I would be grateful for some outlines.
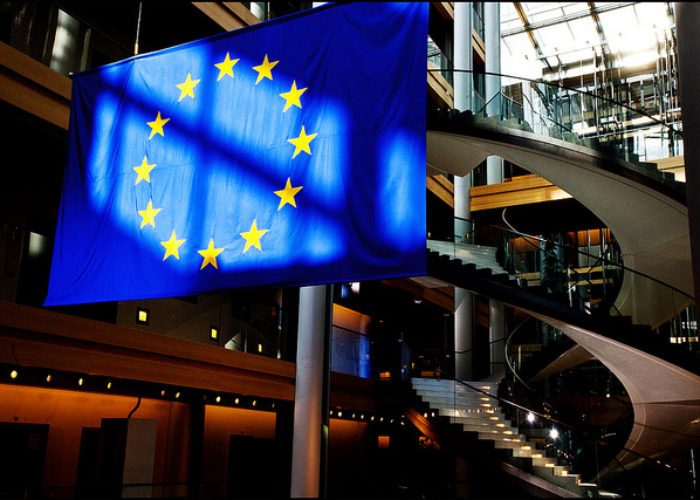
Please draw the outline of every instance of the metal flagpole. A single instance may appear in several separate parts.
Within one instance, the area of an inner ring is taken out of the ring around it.
[[[139,49],[139,44],[140,32],[142,17],[142,10],[143,2],[141,1],[140,0],[139,5],[136,34],[134,49],[134,55],[138,55]]]

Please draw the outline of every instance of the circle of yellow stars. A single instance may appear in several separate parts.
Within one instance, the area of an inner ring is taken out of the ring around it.
[[[261,239],[270,229],[258,229],[256,218],[254,219],[248,231],[238,233],[246,241],[242,254],[244,254],[252,247],[262,252]],[[286,113],[292,106],[302,109],[301,96],[309,89],[297,87],[296,79],[292,81],[291,89],[278,95],[286,101],[281,112]],[[288,177],[284,188],[273,192],[280,198],[278,212],[287,204],[296,208],[295,197],[304,186],[293,186],[290,178]],[[295,147],[292,158],[303,152],[311,156],[310,143],[318,134],[308,134],[303,124],[299,136],[286,140]],[[207,248],[196,251],[203,257],[200,270],[204,269],[209,265],[218,270],[217,256],[223,252],[225,248],[216,248],[213,238],[210,238]],[[172,256],[179,261],[179,250],[187,240],[178,238],[174,229],[169,239],[160,243],[165,249],[163,262]],[[261,64],[251,68],[258,73],[255,86],[265,79],[273,81],[272,70],[280,61],[270,61],[266,52]],[[213,65],[219,70],[217,82],[226,77],[235,78],[233,67],[239,62],[239,58],[231,59],[230,53],[226,52],[224,59]],[[165,127],[172,118],[163,117],[159,109],[154,120],[145,122],[150,128],[149,142],[157,135],[165,137]],[[195,87],[200,83],[201,79],[193,79],[189,71],[184,82],[175,85],[180,91],[178,102],[188,97],[195,100]],[[145,154],[141,164],[132,168],[137,174],[134,186],[143,181],[151,183],[150,173],[158,165],[150,162]],[[163,208],[153,208],[153,199],[149,199],[147,206],[144,210],[137,211],[142,218],[140,230],[149,225],[155,228],[155,218]]]

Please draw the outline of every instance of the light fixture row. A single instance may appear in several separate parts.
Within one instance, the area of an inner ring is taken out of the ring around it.
[[[227,406],[237,406],[245,408],[253,408],[266,411],[275,410],[279,403],[270,399],[230,393],[219,393],[212,391],[130,380],[68,372],[24,367],[11,367],[3,370],[7,378],[0,376],[0,382],[7,381],[27,385],[52,386],[58,388],[81,390],[87,390],[91,392],[111,392],[121,395],[138,395],[156,399],[160,398],[190,402],[201,401],[205,404],[215,404]]]
[[[70,372],[23,367],[5,367],[5,373],[10,382],[19,383],[23,385],[41,385],[93,392],[112,393],[123,395],[141,395],[148,398],[176,400],[190,403],[200,401],[205,404],[244,408],[265,411],[277,411],[280,402],[274,400],[240,394],[219,392],[167,385]],[[362,410],[337,407],[329,410],[329,417],[371,423],[405,425],[405,415],[386,413],[381,414]],[[1,382],[6,377],[0,377]],[[431,416],[437,416],[434,411]]]

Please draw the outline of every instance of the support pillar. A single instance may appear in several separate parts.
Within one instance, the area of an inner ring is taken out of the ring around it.
[[[300,287],[297,339],[295,392],[291,476],[290,498],[304,498],[325,497],[325,480],[328,431],[328,403],[330,363],[326,342],[330,343],[330,313],[328,304],[332,297],[327,297],[327,292],[333,289],[324,285]],[[318,7],[327,2],[313,2],[311,7]]]
[[[489,334],[490,356],[490,365],[489,374],[492,375],[499,373],[505,373],[505,338],[506,334],[505,321],[505,307],[503,303],[491,299],[489,302]]]
[[[471,292],[455,286],[454,342],[455,350],[455,379],[470,380],[472,376],[473,311],[473,298]],[[472,30],[472,2],[454,2],[454,69],[470,70],[473,68]],[[471,224],[456,218],[470,218],[470,191],[472,174],[470,172],[467,176],[454,178],[454,189],[455,243],[462,243],[472,242],[468,236]],[[454,79],[455,109],[462,111],[472,109],[473,74],[455,72]]]
[[[320,497],[323,440],[322,439],[323,430],[324,372],[324,356],[326,337],[327,286],[322,285],[304,287],[300,288],[299,305],[298,338],[297,343],[295,395],[290,496],[300,498]]]
[[[700,66],[696,63],[697,55],[700,50],[700,33],[698,33],[696,20],[700,14],[700,5],[690,2],[674,2],[678,43],[678,54],[680,85],[680,98],[682,107],[687,203],[695,297],[700,297],[700,171],[697,166],[700,162],[700,99],[696,90],[700,85]]]
[[[472,292],[455,286],[455,312],[454,316],[455,326],[454,338],[455,352],[455,379],[462,380],[471,380],[473,372],[473,299]]]
[[[472,2],[454,2],[454,70],[472,70],[473,66],[472,31]],[[462,111],[472,108],[472,99],[473,77],[472,73],[455,72],[454,77],[454,97],[455,109]]]
[[[501,74],[501,59],[500,48],[501,44],[500,33],[500,2],[486,2],[484,6],[485,48],[485,73]],[[486,74],[485,79],[485,97],[488,103],[486,110],[488,116],[501,116],[501,80],[500,76]],[[503,159],[497,156],[489,156],[487,160],[487,170],[486,175],[487,185],[497,184],[503,182]]]

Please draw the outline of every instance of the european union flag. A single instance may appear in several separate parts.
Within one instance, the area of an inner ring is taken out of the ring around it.
[[[67,163],[46,305],[180,296],[233,288],[300,285],[426,274],[425,226],[426,56],[428,4],[360,3],[326,6],[101,67],[74,76]]]

